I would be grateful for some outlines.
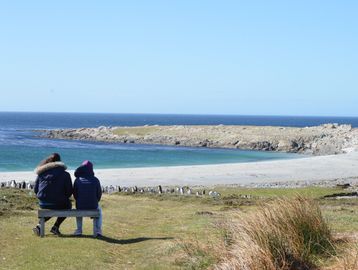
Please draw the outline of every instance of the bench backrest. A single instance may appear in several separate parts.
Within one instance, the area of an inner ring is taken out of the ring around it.
[[[42,209],[38,210],[38,216],[39,218],[48,217],[99,217],[99,210],[74,210],[76,209],[68,210],[55,210],[45,209]]]

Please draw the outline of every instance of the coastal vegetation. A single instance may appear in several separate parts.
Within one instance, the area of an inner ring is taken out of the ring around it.
[[[222,194],[218,197],[200,196],[181,196],[166,194],[131,194],[116,193],[104,196],[102,204],[104,215],[104,226],[105,238],[95,239],[90,236],[92,227],[90,219],[84,219],[85,237],[77,238],[71,236],[76,222],[72,219],[65,221],[62,229],[64,236],[60,238],[48,235],[44,239],[38,238],[31,234],[31,229],[36,221],[36,199],[31,191],[0,188],[0,241],[2,245],[0,269],[46,269],[50,266],[55,269],[210,269],[233,269],[228,267],[244,261],[248,263],[241,269],[357,269],[357,245],[356,232],[358,228],[358,199],[335,199],[324,196],[343,191],[339,188],[308,187],[304,188],[260,189],[220,186],[215,189]],[[256,265],[248,264],[253,257],[258,259]],[[302,268],[291,268],[298,265]]]
[[[329,226],[323,217],[320,209],[317,203],[310,199],[306,199],[302,197],[296,197],[292,199],[277,199],[260,207],[257,211],[243,217],[239,215],[227,224],[227,230],[231,236],[231,241],[230,250],[225,259],[219,265],[217,269],[295,269],[312,269],[318,257],[323,256],[329,256],[335,254],[334,241]]]

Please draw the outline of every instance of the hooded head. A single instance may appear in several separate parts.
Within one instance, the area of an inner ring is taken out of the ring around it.
[[[75,177],[88,176],[94,176],[93,165],[90,161],[86,160],[81,164],[81,166],[76,169],[75,173]]]
[[[85,160],[81,165],[81,166],[85,166],[86,167],[91,171],[93,172],[93,165],[89,160]]]
[[[39,175],[51,169],[58,168],[62,168],[63,171],[64,170],[68,169],[67,168],[63,162],[61,162],[61,158],[59,154],[58,153],[54,153],[52,154],[40,162],[40,164],[36,167],[35,172],[35,173]],[[60,172],[61,170],[57,170]]]

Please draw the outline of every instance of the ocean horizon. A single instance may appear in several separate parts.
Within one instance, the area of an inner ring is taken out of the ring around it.
[[[109,143],[60,140],[40,138],[35,130],[44,130],[62,128],[73,128],[107,126],[173,125],[259,125],[304,127],[329,123],[350,124],[354,127],[358,127],[358,117],[302,117],[280,116],[201,115],[147,114],[67,113],[37,113],[15,112],[0,112],[0,172],[19,171],[31,171],[45,157],[53,152],[59,152],[62,156],[64,162],[72,169],[76,167],[85,159],[92,160],[98,169],[172,166],[216,164],[263,161],[279,159],[296,158],[300,156],[296,154],[255,151],[246,151],[235,149],[216,149],[151,145]]]
[[[217,125],[221,124],[226,125],[252,125],[263,126],[267,125],[276,126],[285,126],[298,127],[315,126],[328,123],[350,124],[354,127],[358,127],[358,117],[350,116],[302,116],[268,115],[248,115],[220,114],[167,114],[145,113],[108,113],[86,112],[0,112],[0,128],[4,125],[8,126],[11,121],[16,125],[22,128],[28,128],[26,122],[32,127],[41,128],[61,128],[96,127],[100,124],[112,126],[158,125]]]

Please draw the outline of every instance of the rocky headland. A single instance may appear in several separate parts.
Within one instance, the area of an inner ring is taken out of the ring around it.
[[[228,126],[224,125],[208,126],[186,126],[182,125],[170,126],[158,126],[120,127],[108,127],[68,129],[45,130],[41,136],[46,138],[78,140],[96,141],[120,143],[153,144],[198,147],[235,148],[249,150],[277,151],[318,155],[339,154],[358,150],[358,129],[354,128],[350,125],[328,124],[318,126],[302,128],[290,127],[256,126]]]

